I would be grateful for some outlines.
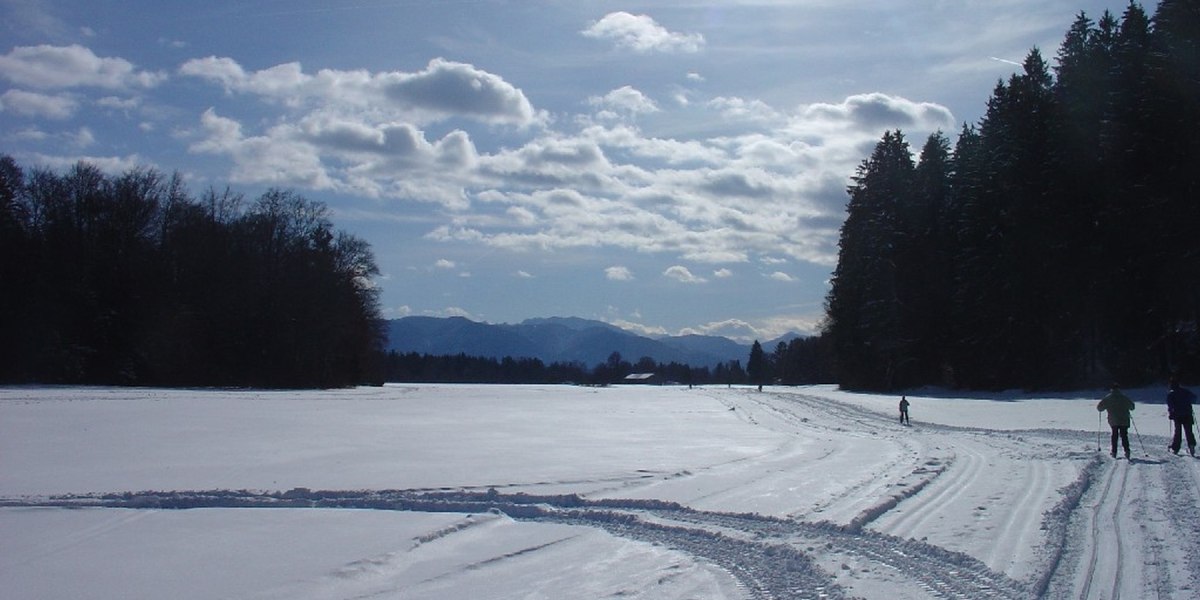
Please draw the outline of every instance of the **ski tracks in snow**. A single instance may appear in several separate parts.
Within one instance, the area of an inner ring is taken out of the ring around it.
[[[1110,460],[1106,457],[1096,459],[1081,475],[1082,491],[1073,510],[1060,516],[1063,520],[1061,545],[1053,557],[1040,598],[1086,600],[1134,598],[1192,599],[1200,588],[1200,526],[1196,522],[1196,500],[1200,492],[1200,463],[1190,458],[1174,457],[1159,459]]]
[[[0,500],[0,506],[88,506],[150,509],[225,508],[342,508],[473,514],[413,540],[414,549],[440,542],[468,529],[489,526],[501,513],[515,520],[587,527],[624,538],[670,548],[720,568],[737,579],[739,596],[756,600],[852,597],[985,599],[1167,597],[1161,590],[1178,590],[1190,596],[1200,589],[1200,527],[1193,514],[1200,493],[1200,462],[1187,457],[1114,463],[1068,449],[1091,440],[1090,433],[1069,431],[1004,431],[923,424],[904,428],[877,413],[829,399],[800,394],[736,393],[714,395],[750,423],[820,441],[809,452],[790,444],[764,456],[762,465],[713,465],[720,479],[760,488],[783,489],[842,464],[871,459],[871,467],[862,480],[830,483],[822,477],[818,499],[796,497],[795,507],[771,514],[721,512],[712,493],[699,497],[710,509],[658,499],[655,494],[679,481],[709,473],[639,474],[619,481],[593,482],[589,494],[535,495],[499,491],[527,484],[488,489],[360,491],[172,491]],[[347,566],[341,576],[368,579],[382,567],[394,568],[401,555],[385,555]],[[570,545],[570,533],[564,533],[494,557],[509,560]],[[861,590],[856,585],[877,585],[882,579],[890,588]],[[364,581],[363,592],[387,589]],[[795,477],[783,469],[810,470]],[[953,530],[966,522],[972,531]],[[872,574],[857,581],[854,573]]]
[[[1125,464],[1113,464],[1106,474],[1105,483],[1097,501],[1090,511],[1091,526],[1085,567],[1077,578],[1077,585],[1080,589],[1079,598],[1084,599],[1103,596],[1092,596],[1094,585],[1098,592],[1107,592],[1107,597],[1115,600],[1120,597],[1122,579],[1124,540],[1121,515],[1129,473],[1129,466],[1127,460]]]
[[[911,589],[905,597],[965,599],[1015,599],[1028,597],[1028,586],[993,571],[971,556],[916,541],[830,523],[810,523],[760,515],[701,511],[658,500],[587,500],[575,495],[541,496],[487,492],[337,491],[294,490],[283,493],[217,490],[188,492],[184,491],[89,495],[23,500],[20,505],[162,509],[214,508],[332,508],[464,513],[474,515],[503,514],[517,520],[598,528],[616,536],[671,548],[708,562],[733,575],[746,597],[756,600],[848,599],[850,593],[820,564],[847,560],[870,563],[870,568],[891,571],[900,586]],[[398,554],[358,562],[335,575],[363,580],[394,569]],[[490,521],[473,517],[413,540],[416,548]],[[564,540],[559,540],[496,557],[496,561],[542,550]],[[466,570],[487,562],[464,565]],[[373,585],[369,589],[392,589]]]

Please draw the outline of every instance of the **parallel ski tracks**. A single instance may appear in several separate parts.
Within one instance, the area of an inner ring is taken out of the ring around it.
[[[985,457],[974,448],[963,447],[958,449],[955,458],[936,479],[922,493],[908,501],[906,511],[896,512],[884,530],[893,535],[900,537],[911,537],[917,532],[925,530],[926,523],[942,514],[943,509],[955,504],[956,500],[979,479],[986,461]]]
[[[1200,497],[1200,461],[1191,457],[1178,456],[1168,458],[1162,473],[1162,483],[1166,496],[1167,512],[1170,522],[1167,530],[1163,532],[1166,543],[1172,547],[1186,546],[1186,541],[1200,539],[1200,525],[1195,516],[1196,498]],[[1183,561],[1187,568],[1187,573],[1169,573],[1167,578],[1178,578],[1183,580],[1175,584],[1176,589],[1200,589],[1200,552],[1185,552]]]
[[[1098,496],[1096,503],[1091,512],[1091,531],[1086,568],[1082,574],[1082,582],[1078,599],[1085,600],[1092,598],[1092,588],[1098,577],[1102,577],[1110,586],[1107,598],[1118,600],[1122,581],[1123,537],[1120,526],[1120,516],[1126,484],[1129,474],[1128,464],[1115,464],[1108,470],[1104,487]],[[1114,483],[1117,490],[1114,494]]]

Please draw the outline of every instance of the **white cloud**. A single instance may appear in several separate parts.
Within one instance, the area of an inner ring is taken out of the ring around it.
[[[442,114],[477,117],[484,120],[525,125],[532,123],[536,116],[531,104],[521,91],[497,76],[466,64],[453,62],[438,58],[431,61],[424,71],[412,74],[392,74],[384,78],[386,82],[383,88],[387,97],[397,101]]]
[[[69,118],[74,115],[78,107],[78,103],[73,98],[62,95],[50,95],[14,89],[10,89],[0,96],[0,111],[8,112],[27,117],[40,117],[59,120]]]
[[[108,89],[139,89],[155,87],[167,79],[165,74],[137,70],[133,64],[122,58],[99,58],[89,49],[79,45],[61,46],[39,45],[16,47],[7,54],[0,57],[0,76],[16,84],[39,89],[61,89],[81,87],[98,87]]]
[[[429,139],[419,123],[440,118],[431,109],[436,98],[473,89],[492,99],[524,97],[498,77],[463,64],[437,59],[417,74],[322,70],[308,75],[296,62],[248,73],[233,60],[210,57],[186,63],[180,73],[202,77],[236,93],[253,93],[286,110],[261,131],[249,131],[255,126],[209,110],[201,116],[201,136],[192,142],[192,151],[226,156],[233,162],[232,181],[308,187],[368,197],[441,203],[453,216],[450,222],[432,225],[427,239],[473,243],[517,251],[581,248],[622,248],[669,255],[694,263],[732,264],[770,253],[792,260],[833,265],[848,176],[883,129],[909,125],[946,126],[950,113],[939,105],[879,94],[852,95],[842,102],[805,105],[788,114],[755,99],[722,97],[674,110],[695,111],[719,126],[733,118],[744,132],[735,136],[654,137],[625,122],[603,124],[585,117],[568,122],[579,126],[518,131],[532,134],[520,143],[481,153],[466,131],[454,130],[439,139]],[[674,119],[638,89],[626,85],[589,101],[606,111]],[[443,106],[462,115],[503,114],[503,102],[457,100]],[[699,283],[705,278],[673,271],[677,280]],[[520,109],[517,120],[529,118],[533,110]]]
[[[476,316],[469,311],[463,308],[455,306],[450,306],[439,310],[431,311],[426,311],[429,316],[444,317],[460,317],[479,322],[484,320],[480,317]]]
[[[81,162],[85,162],[96,167],[105,173],[112,175],[118,175],[137,168],[153,167],[155,166],[136,154],[129,155],[124,157],[110,156],[79,155],[73,156],[55,156],[38,153],[33,155],[35,164],[54,170],[66,170]]]
[[[619,47],[628,48],[640,53],[653,52],[675,52],[694,53],[699,51],[705,43],[704,37],[698,33],[680,33],[672,32],[660,25],[652,18],[646,15],[635,15],[622,11],[608,14],[582,31],[583,35],[594,38],[611,40]]]
[[[627,268],[623,266],[613,266],[605,269],[605,274],[607,279],[615,281],[629,281],[634,279],[632,272]]]
[[[685,283],[705,283],[707,280],[692,273],[685,267],[678,265],[670,267],[664,271],[663,275],[669,278]]]
[[[713,276],[720,279],[728,278],[733,276],[733,271],[727,268],[722,268],[714,271]]]
[[[780,271],[776,271],[766,275],[766,277],[773,280],[783,282],[794,282],[795,278],[788,274]]]
[[[90,128],[86,127],[81,127],[75,134],[73,137],[72,144],[77,147],[81,148],[90,146],[95,144],[96,140],[94,135]]]
[[[956,127],[956,123],[951,111],[942,105],[926,102],[915,102],[905,98],[881,93],[852,95],[839,104],[816,103],[805,107],[799,117],[802,122],[822,122],[846,126],[873,134],[881,133],[885,130],[899,128],[905,131],[915,130],[928,132]]]
[[[515,272],[515,276],[522,279],[532,279],[536,277],[534,275],[524,270],[519,270]]]
[[[780,122],[783,116],[768,104],[760,100],[751,100],[735,97],[718,97],[708,101],[708,106],[720,112],[726,120],[755,122],[767,124]]]
[[[664,327],[658,326],[650,326],[640,323],[618,318],[609,320],[608,323],[625,330],[630,331],[642,336],[651,337],[663,336],[668,335],[668,331]]]
[[[191,145],[191,151],[229,156],[234,162],[233,179],[239,182],[291,185],[334,190],[369,197],[414,198],[425,201],[440,202],[449,207],[466,207],[463,186],[470,178],[454,176],[475,166],[478,156],[466,133],[455,131],[434,142],[427,141],[423,132],[408,124],[389,123],[376,126],[353,119],[323,114],[311,114],[294,123],[282,122],[255,136],[246,135],[240,122],[217,114],[211,107],[201,115],[201,138]]]
[[[106,96],[96,100],[96,104],[101,107],[125,111],[131,110],[141,105],[142,100],[136,97],[128,98],[122,98],[114,96]]]
[[[231,58],[210,56],[199,59],[193,59],[186,62],[179,69],[180,74],[198,77],[221,83],[227,91],[249,91],[248,75],[238,63]]]
[[[406,317],[412,315],[413,311],[411,307],[406,305],[395,307],[386,307],[382,309],[382,315],[384,318],[393,319]]]
[[[761,332],[748,322],[738,319],[729,319],[720,321],[712,322],[695,327],[685,328],[680,331],[679,335],[697,335],[720,336],[743,342],[748,342],[758,338]]]
[[[211,107],[201,115],[201,124],[207,135],[204,139],[191,145],[190,150],[194,152],[229,155],[234,161],[235,165],[230,177],[234,182],[297,186],[313,189],[329,189],[339,187],[328,176],[315,148],[297,137],[289,126],[277,125],[261,136],[243,136],[241,125],[235,120],[218,115]]]
[[[295,107],[307,104],[335,107],[343,111],[378,112],[391,119],[402,119],[416,123],[433,122],[452,117],[464,117],[490,123],[529,126],[546,117],[536,112],[522,91],[500,77],[467,64],[436,58],[430,61],[424,70],[412,73],[321,70],[314,74],[306,74],[299,63],[286,63],[249,73],[232,58],[210,56],[205,58],[189,60],[180,67],[180,73],[218,83],[229,92],[252,93]]]
[[[633,115],[656,112],[660,110],[656,103],[637,89],[627,85],[609,92],[603,96],[594,96],[589,99],[589,104],[602,107],[618,113]]]
[[[814,335],[819,333],[822,314],[804,316],[783,315],[752,322],[740,319],[730,319],[712,322],[693,327],[683,328],[678,335],[708,335],[725,337],[743,343],[748,344],[756,340],[764,343],[791,333],[803,335]],[[769,352],[774,351],[772,347],[763,349]]]
[[[453,269],[457,266],[455,262],[450,260],[444,259],[438,259],[434,264],[435,268],[442,269]]]
[[[26,128],[14,132],[6,137],[7,138],[17,140],[38,142],[42,142],[52,137],[46,132],[37,128]]]

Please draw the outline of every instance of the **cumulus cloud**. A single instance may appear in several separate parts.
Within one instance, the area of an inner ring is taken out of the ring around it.
[[[531,104],[522,92],[498,76],[478,69],[468,64],[452,62],[439,58],[431,61],[425,70],[414,74],[393,74],[385,78],[384,91],[388,98],[438,113],[469,116],[490,120],[520,124],[530,124],[534,119],[535,115]]]
[[[227,156],[235,163],[231,178],[238,182],[301,186],[332,190],[370,197],[414,198],[444,204],[451,207],[464,207],[466,202],[462,188],[464,181],[450,175],[472,169],[478,157],[473,145],[465,133],[457,130],[436,141],[428,141],[423,132],[406,123],[373,124],[335,115],[312,113],[296,122],[280,122],[258,135],[247,135],[240,121],[220,115],[210,108],[200,116],[200,138],[190,146],[190,151]]]
[[[816,103],[805,108],[801,115],[802,120],[847,125],[854,128],[870,132],[899,128],[905,130],[914,129],[926,131],[955,127],[955,119],[948,108],[934,103],[916,102],[900,97],[877,93],[871,93],[851,96],[839,104]]]
[[[612,266],[605,269],[605,274],[607,279],[615,281],[629,281],[634,278],[632,272],[627,268],[623,266]]]
[[[635,115],[643,113],[652,113],[660,110],[655,102],[638,90],[630,86],[624,86],[609,92],[603,96],[594,96],[589,99],[589,104],[601,107],[610,114],[614,115],[618,114]]]
[[[705,283],[707,280],[701,277],[694,275],[690,270],[683,266],[676,265],[668,268],[664,271],[663,275],[669,278],[685,283]]]
[[[646,15],[635,15],[622,11],[609,14],[588,26],[581,33],[587,37],[612,40],[618,47],[628,48],[640,53],[657,52],[672,52],[694,53],[699,51],[705,43],[704,37],[698,33],[678,33],[670,31]]]
[[[237,182],[266,183],[276,185],[296,185],[314,189],[328,189],[336,187],[327,174],[314,147],[297,138],[285,124],[272,127],[264,136],[247,136],[243,134],[241,124],[235,120],[221,116],[210,108],[201,115],[201,125],[206,135],[204,139],[191,145],[190,150],[194,152],[228,155],[236,162],[230,179]]]
[[[453,269],[457,266],[455,262],[450,260],[444,259],[439,259],[434,263],[435,268],[442,269]]]
[[[411,73],[398,71],[377,73],[323,69],[314,74],[305,73],[299,63],[286,63],[250,73],[232,58],[210,56],[185,62],[178,70],[181,74],[200,78],[219,84],[228,92],[250,93],[295,106],[307,103],[363,111],[380,111],[394,119],[403,119],[419,123],[437,121],[452,117],[464,117],[490,123],[529,126],[544,117],[537,112],[522,91],[498,76],[467,64],[435,58],[423,70]]]
[[[713,276],[720,279],[728,278],[733,276],[733,271],[727,268],[722,268],[714,271]]]
[[[78,103],[73,98],[62,95],[49,95],[13,89],[0,96],[0,111],[12,113],[27,117],[39,117],[59,120],[68,118],[74,115],[78,107]]]
[[[783,282],[794,282],[795,278],[788,274],[781,271],[776,271],[766,275],[766,277],[773,280]]]
[[[96,55],[88,48],[77,45],[63,46],[40,45],[16,47],[7,54],[0,56],[0,76],[18,85],[41,89],[64,89],[80,87],[96,87],[115,90],[140,89],[155,87],[167,79],[165,74],[139,70],[129,61],[118,58],[103,58]]]
[[[483,189],[467,200],[495,206],[497,212],[473,217],[460,212],[455,224],[435,228],[434,239],[462,241],[521,251],[534,250],[608,247],[671,255],[685,261],[722,265],[747,262],[755,255],[830,266],[836,263],[838,231],[844,214],[848,177],[884,129],[907,123],[932,127],[945,124],[949,113],[938,105],[878,94],[847,97],[842,103],[801,106],[790,114],[756,102],[725,99],[694,108],[716,114],[738,107],[752,107],[786,125],[733,136],[663,138],[648,136],[628,122],[610,125],[586,122],[578,132],[546,131],[517,147],[480,155],[470,181]],[[699,283],[706,279],[683,268],[663,273],[680,281]],[[770,269],[766,276],[783,281],[787,274]],[[632,87],[625,99],[638,99]],[[883,123],[890,114],[897,122]]]

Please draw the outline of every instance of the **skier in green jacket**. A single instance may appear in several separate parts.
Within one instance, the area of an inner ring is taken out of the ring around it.
[[[1117,454],[1118,436],[1122,443],[1126,459],[1130,458],[1130,446],[1127,433],[1131,423],[1131,413],[1135,408],[1133,401],[1122,393],[1118,384],[1114,383],[1111,387],[1110,391],[1097,405],[1097,411],[1107,411],[1108,422],[1112,430],[1111,439],[1111,455],[1115,458]]]

